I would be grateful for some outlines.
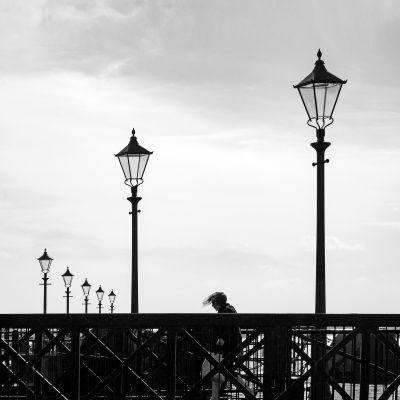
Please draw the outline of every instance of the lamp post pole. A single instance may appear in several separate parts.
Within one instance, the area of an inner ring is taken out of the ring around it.
[[[66,292],[66,313],[69,314],[69,310],[70,294],[70,287],[67,287]]]
[[[141,210],[138,210],[138,204],[141,199],[142,198],[137,196],[137,186],[131,186],[131,196],[126,199],[131,203],[132,209],[130,213],[132,216],[132,251],[131,292],[131,313],[138,313],[139,309],[138,286],[138,214]]]
[[[131,313],[139,313],[138,274],[138,218],[137,216],[140,211],[138,208],[138,204],[141,198],[137,196],[137,187],[143,183],[143,175],[146,168],[149,157],[152,153],[138,144],[134,129],[133,128],[131,138],[127,146],[123,148],[120,152],[115,155],[118,158],[125,177],[125,184],[131,187],[131,197],[127,198],[132,207],[130,214],[132,215],[132,246],[131,297]]]
[[[46,314],[47,312],[47,282],[49,278],[47,276],[47,272],[45,272],[42,279],[43,281],[44,290],[43,307],[43,313]]]
[[[325,263],[325,174],[324,167],[326,162],[329,162],[329,159],[325,160],[325,151],[330,145],[330,143],[324,141],[325,129],[316,129],[317,142],[311,143],[311,146],[316,150],[317,156],[317,162],[312,165],[317,167],[317,216],[316,239],[316,277],[315,300],[315,313],[326,313],[326,296]]]

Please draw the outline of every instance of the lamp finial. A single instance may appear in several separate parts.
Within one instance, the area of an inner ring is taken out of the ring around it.
[[[132,128],[132,135],[135,136],[135,130],[136,129]]]
[[[319,49],[317,53],[318,58],[320,61],[322,54],[322,53],[320,49]]]

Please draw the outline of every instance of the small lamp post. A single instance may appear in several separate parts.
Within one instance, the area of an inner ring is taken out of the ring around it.
[[[116,296],[114,292],[113,293],[113,289],[108,296],[109,297],[110,305],[110,309],[112,315],[114,311],[114,303]]]
[[[84,306],[85,304],[85,314],[89,313],[88,312],[88,301],[89,301],[88,297],[90,292],[91,286],[88,282],[86,278],[84,283],[81,286],[85,297],[84,302],[85,300]]]
[[[96,293],[98,300],[98,304],[99,314],[101,314],[102,304],[102,300],[104,295],[104,291],[102,289],[100,284],[98,291],[97,289]]]
[[[71,296],[70,295],[70,289],[74,275],[69,271],[69,267],[68,266],[66,271],[62,276],[66,290],[66,299],[66,313],[69,314],[69,300]]]
[[[317,161],[311,165],[317,166],[317,223],[316,246],[316,278],[315,313],[326,313],[325,263],[325,219],[324,196],[324,166],[329,160],[325,158],[325,151],[331,144],[324,141],[325,132],[325,128],[333,123],[333,115],[342,86],[348,81],[338,78],[327,71],[321,58],[322,54],[319,49],[317,55],[318,59],[312,72],[298,84],[294,86],[298,91],[306,111],[308,118],[307,124],[316,129],[317,142],[311,143],[311,146],[317,151]]]
[[[47,312],[47,287],[49,284],[47,283],[48,279],[47,275],[50,270],[50,267],[52,263],[53,259],[52,258],[48,256],[47,251],[45,248],[42,256],[38,258],[38,260],[40,264],[43,275],[43,282],[44,290],[43,311],[44,314],[48,313]]]
[[[131,313],[139,313],[138,298],[138,253],[137,224],[138,204],[141,198],[137,196],[137,187],[143,183],[143,175],[145,171],[149,157],[153,153],[139,145],[133,128],[132,132],[132,136],[128,145],[115,155],[119,161],[125,177],[125,184],[131,187],[131,197],[127,198],[132,203],[132,210],[130,214],[132,215],[132,267],[131,290]]]

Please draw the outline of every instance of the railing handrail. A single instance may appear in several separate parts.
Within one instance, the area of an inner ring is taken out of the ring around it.
[[[179,327],[192,326],[235,325],[248,328],[283,326],[289,327],[312,326],[318,327],[339,326],[370,327],[400,327],[400,314],[318,314],[292,313],[288,314],[256,313],[226,314],[200,313],[156,313],[130,314],[0,314],[0,328],[9,328],[27,327],[34,328],[70,328],[74,327],[79,328],[90,327],[99,328],[160,327],[174,326]]]

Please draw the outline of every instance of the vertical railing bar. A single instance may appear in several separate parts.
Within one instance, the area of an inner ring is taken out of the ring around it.
[[[41,400],[42,398],[41,387],[41,383],[38,376],[35,373],[33,381],[34,391],[35,400]],[[35,333],[34,356],[41,351],[42,347],[42,331],[38,328]],[[35,368],[40,374],[42,371],[42,361],[43,360],[39,359],[36,364]]]
[[[385,360],[384,367],[385,365],[384,382],[384,387],[386,391],[388,384],[387,376],[388,377],[387,371],[388,371],[389,353],[389,348],[386,344],[385,346]],[[388,341],[390,340],[387,327],[386,325],[385,330],[386,340]]]
[[[374,335],[374,364],[375,366],[379,365],[378,362],[378,347],[380,344],[376,335],[374,333],[373,337]],[[377,391],[378,387],[377,382],[378,384],[378,368],[374,368],[374,388],[373,392],[374,400],[376,400],[378,396],[377,395]]]
[[[334,353],[332,359],[332,366],[331,370],[334,377],[335,377],[335,367],[336,353]],[[335,394],[335,390],[332,385],[331,396],[331,400],[334,400]],[[335,335],[333,332],[331,339],[330,347],[332,347],[333,346],[334,336]],[[335,331],[337,330],[337,326],[336,325],[333,327],[333,331]]]
[[[369,372],[370,350],[370,333],[368,329],[363,329],[361,335],[361,368],[360,391],[360,400],[369,400]]]
[[[357,370],[361,371],[361,363],[359,369],[357,369],[357,361],[351,358],[350,363],[350,373],[352,377],[350,384],[350,390],[354,399],[356,398],[356,384]],[[352,350],[352,355],[356,357],[357,347],[357,336],[359,336],[360,335],[356,335],[353,339],[351,344]],[[344,367],[344,373],[343,380],[345,381],[346,372]],[[356,328],[352,326],[353,330]]]
[[[400,374],[399,373],[399,358],[395,356],[397,355],[395,353],[394,356],[396,360],[396,375]],[[399,344],[399,335],[398,331],[395,335],[396,339],[396,343]],[[397,400],[398,396],[398,388],[396,388],[395,393],[395,397]],[[395,329],[397,329],[396,327]]]
[[[176,400],[176,379],[177,367],[176,363],[177,359],[176,360],[177,330],[175,327],[169,327],[167,331],[167,356],[168,376],[167,387],[168,391],[167,396],[168,400]]]
[[[72,374],[71,385],[72,391],[71,396],[72,400],[80,400],[80,385],[81,381],[80,366],[80,330],[77,328],[73,328],[71,332],[71,356]]]
[[[275,348],[273,342],[274,334],[272,328],[264,328],[263,332],[265,340],[264,341],[263,364],[264,365],[263,372],[263,376],[262,380],[263,384],[262,390],[263,396],[263,400],[273,400],[273,394],[272,389],[274,380],[273,371],[273,349]]]

